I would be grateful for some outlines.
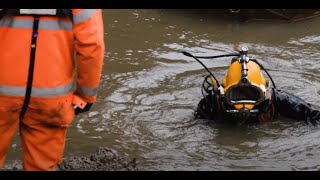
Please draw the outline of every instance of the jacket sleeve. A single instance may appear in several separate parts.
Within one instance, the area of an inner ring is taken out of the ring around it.
[[[97,93],[101,75],[103,63],[104,54],[105,50],[104,37],[103,21],[102,16],[102,9],[72,9],[73,18],[73,22],[74,44],[77,67],[77,88],[75,94],[76,94],[87,103],[93,103],[96,101]]]
[[[280,90],[273,89],[273,99],[277,113],[283,116],[291,119],[307,121],[308,120],[312,122],[320,119],[320,114],[318,110],[313,109],[313,107],[308,103],[304,101],[304,100],[297,96],[284,91]]]

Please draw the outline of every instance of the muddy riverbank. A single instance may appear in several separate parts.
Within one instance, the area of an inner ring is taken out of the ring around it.
[[[88,157],[73,156],[64,158],[62,163],[57,167],[56,171],[140,171],[144,168],[139,167],[135,158],[132,158],[127,155],[123,154],[120,155],[117,151],[109,148],[103,147],[99,147],[93,154]],[[4,171],[22,171],[22,162],[17,160],[6,164],[3,168]]]

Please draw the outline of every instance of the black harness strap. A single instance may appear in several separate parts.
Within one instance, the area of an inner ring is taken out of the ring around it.
[[[72,20],[73,20],[73,16],[72,11],[71,9],[57,9],[57,16],[60,17],[68,17]]]
[[[7,9],[3,9],[1,10],[0,11],[0,21],[7,13]]]
[[[32,91],[33,73],[34,73],[35,57],[36,47],[38,34],[39,20],[39,16],[34,16],[33,28],[32,35],[31,50],[30,57],[30,61],[28,74],[27,85],[26,90],[25,97],[21,112],[20,113],[20,120],[22,120],[25,114],[29,104],[31,96]]]

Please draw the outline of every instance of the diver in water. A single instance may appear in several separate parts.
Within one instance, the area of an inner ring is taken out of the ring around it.
[[[195,117],[201,119],[206,119],[221,122],[232,122],[239,125],[252,123],[273,121],[277,115],[279,115],[296,120],[301,120],[315,124],[320,118],[320,112],[316,110],[308,103],[293,94],[276,89],[274,82],[269,74],[257,60],[249,57],[247,55],[248,48],[244,47],[236,54],[229,54],[217,56],[194,56],[187,52],[183,52],[184,55],[192,57],[202,64],[209,73],[210,75],[206,76],[202,85],[202,93],[204,97],[199,103],[195,112]],[[226,57],[229,56],[234,56],[227,72],[222,81],[221,85],[210,71],[198,58],[211,58]],[[260,70],[264,70],[269,77],[273,85],[272,87],[269,80],[265,79]]]

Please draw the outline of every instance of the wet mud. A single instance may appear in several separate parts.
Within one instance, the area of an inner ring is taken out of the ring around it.
[[[94,154],[92,154],[89,158],[87,157],[82,157],[76,156],[68,157],[63,160],[63,163],[58,166],[58,170],[63,171],[137,171],[142,169],[138,168],[136,159],[130,157],[126,155],[119,155],[119,154],[116,150],[104,147],[99,147]]]
[[[89,157],[72,156],[64,158],[62,163],[57,166],[57,171],[140,171],[143,169],[138,166],[136,159],[123,154],[119,154],[116,150],[104,147],[100,147]],[[9,164],[4,166],[3,171],[22,171],[22,161],[13,161]]]

